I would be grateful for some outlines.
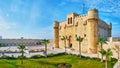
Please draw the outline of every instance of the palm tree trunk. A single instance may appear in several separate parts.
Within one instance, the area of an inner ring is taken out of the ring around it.
[[[99,59],[99,47],[97,45],[97,56]]]
[[[101,53],[101,62],[103,62],[103,55]],[[102,44],[101,45],[101,49],[103,49]]]
[[[64,41],[65,45],[65,55],[66,53],[66,40]]]
[[[106,55],[105,67],[108,68],[108,62],[107,57]]]
[[[47,59],[47,44],[45,44],[45,56]]]
[[[79,53],[81,59],[81,43],[79,41]]]
[[[21,64],[23,64],[23,57],[21,60]]]
[[[23,64],[23,62],[24,52],[22,48],[22,55],[21,60],[21,64]]]
[[[118,61],[119,59],[119,51],[118,53]]]

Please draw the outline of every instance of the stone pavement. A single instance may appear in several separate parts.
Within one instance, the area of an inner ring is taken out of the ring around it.
[[[120,58],[116,64],[115,64],[113,68],[120,68]]]
[[[47,54],[51,54],[51,53],[55,54],[65,52],[65,51],[64,47],[63,49],[59,48],[53,48],[52,46],[48,46],[47,50],[48,48],[47,53]],[[30,57],[37,54],[44,55],[43,52],[44,51],[34,52],[30,53],[26,51],[23,52],[25,52],[25,56],[28,57]],[[18,52],[19,53],[4,53],[4,55],[17,57],[22,54]],[[0,50],[7,50],[5,49],[10,50],[16,51],[14,50],[20,50],[16,48],[18,47],[14,46],[16,47],[9,47],[11,48],[5,47],[0,48]],[[76,54],[77,54],[78,56],[79,52],[70,50],[71,49],[67,48],[67,53]],[[96,57],[97,57],[97,54],[86,54],[82,53],[83,56]],[[42,46],[42,50],[44,50],[44,46]],[[0,54],[1,57],[3,55],[1,54]]]

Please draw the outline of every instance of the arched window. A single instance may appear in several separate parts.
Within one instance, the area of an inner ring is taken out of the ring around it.
[[[70,19],[68,17],[68,25],[70,21],[69,22]]]
[[[70,19],[70,24],[72,24],[72,16]]]

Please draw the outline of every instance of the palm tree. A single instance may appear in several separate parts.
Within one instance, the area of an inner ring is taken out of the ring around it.
[[[103,49],[102,48],[99,52],[104,56],[105,56],[105,67],[108,68],[108,61],[110,61],[112,54],[112,53],[111,49],[107,49],[107,51]]]
[[[66,53],[66,40],[68,40],[66,35],[66,37],[64,36],[62,36],[61,40],[63,40],[65,45],[64,48],[65,46],[65,55]]]
[[[100,49],[103,49],[103,44],[105,43],[105,39],[103,38],[99,38],[97,42],[98,45],[100,45]],[[103,62],[103,55],[101,53],[101,62]]]
[[[81,59],[81,43],[83,40],[83,38],[79,36],[77,37],[76,35],[76,41],[80,42],[79,43],[79,53]]]
[[[21,44],[17,45],[19,46],[18,49],[20,49],[22,54],[21,57],[21,64],[23,64],[23,60],[24,56],[25,45]]]
[[[43,44],[45,44],[45,57],[47,57],[47,44],[51,42],[50,41],[46,39],[41,40],[43,41]]]

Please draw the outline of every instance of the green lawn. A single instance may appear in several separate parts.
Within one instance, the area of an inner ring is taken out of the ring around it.
[[[45,58],[33,59],[25,59],[24,61],[24,65],[23,63],[24,68],[56,68],[56,64],[61,63],[67,63],[72,65],[72,68],[106,68],[104,66],[104,62],[100,62],[99,60],[87,59],[83,59],[85,58],[80,59],[80,58],[74,55],[63,55],[59,56]],[[21,64],[20,65],[20,60],[15,59],[15,60],[0,59],[0,68],[23,68]],[[110,63],[108,68],[113,68],[111,64]]]

